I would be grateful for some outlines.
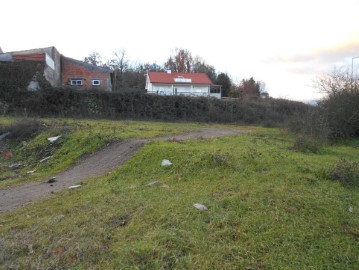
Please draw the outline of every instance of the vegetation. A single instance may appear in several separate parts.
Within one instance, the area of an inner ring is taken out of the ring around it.
[[[50,88],[35,92],[17,90],[7,91],[0,89],[0,101],[5,104],[7,113],[15,115],[50,117],[54,116],[67,117],[82,117],[116,119],[131,119],[177,121],[219,122],[226,123],[259,124],[270,126],[278,126],[287,121],[289,117],[298,114],[303,114],[309,107],[300,102],[278,99],[262,99],[258,98],[239,100],[221,100],[206,98],[196,98],[181,96],[162,96],[142,94],[138,92],[116,93],[93,91],[82,92],[69,89],[54,89]]]
[[[359,85],[358,80],[354,80],[347,73],[340,70],[335,70],[330,74],[325,75],[318,79],[317,84],[318,89],[324,94],[324,98],[319,102],[318,106],[314,107],[303,116],[298,117],[295,121],[290,124],[290,129],[296,133],[300,133],[305,136],[310,137],[319,141],[334,140],[342,138],[347,138],[355,136],[359,136]]]
[[[0,153],[2,156],[0,163],[0,187],[12,184],[18,184],[29,180],[42,179],[46,176],[55,174],[71,166],[81,157],[98,149],[111,141],[128,139],[129,138],[148,138],[189,131],[197,128],[191,124],[175,124],[167,123],[166,125],[158,123],[125,121],[124,122],[106,121],[80,120],[66,119],[67,120],[53,119],[44,119],[38,120],[6,118],[0,120],[0,135],[4,133],[11,132],[7,139],[0,142]],[[17,170],[9,170],[10,164],[21,164],[21,168]],[[56,142],[50,143],[46,138],[53,137],[62,135]],[[45,163],[40,163],[39,161],[49,156],[53,157]],[[35,171],[29,175],[28,171]]]
[[[205,140],[201,139],[183,142],[175,141],[158,141],[148,144],[127,164],[108,175],[87,182],[78,190],[64,190],[49,198],[10,213],[0,213],[0,264],[4,269],[19,268],[64,269],[282,269],[356,269],[359,264],[358,232],[359,224],[359,189],[354,186],[342,186],[338,181],[331,181],[330,172],[333,163],[344,156],[350,162],[358,162],[357,147],[359,143],[358,139],[346,140],[331,146],[323,146],[322,151],[316,154],[292,151],[293,137],[278,130],[262,128],[245,135]],[[99,130],[112,138],[119,136],[141,136],[183,129],[181,124],[156,123],[80,121],[77,129],[74,120],[45,120],[46,123],[69,128],[68,135],[63,138],[63,146],[72,141],[85,145],[79,139],[77,131],[83,135],[93,129],[92,141],[100,135]],[[204,204],[210,210],[202,212],[193,207],[194,202]],[[168,159],[174,164],[169,167],[160,167],[161,159]],[[28,140],[29,145],[39,142],[41,134]],[[159,181],[159,185],[151,187],[145,186],[152,181]]]

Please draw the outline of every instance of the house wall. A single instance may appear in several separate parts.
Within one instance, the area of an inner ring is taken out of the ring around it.
[[[55,47],[50,47],[46,48],[35,49],[22,51],[11,52],[0,55],[0,61],[17,62],[26,62],[30,61],[35,62],[41,62],[46,64],[44,67],[43,74],[47,81],[54,87],[61,87],[61,66],[60,55],[58,51],[57,51]]]
[[[60,87],[61,85],[61,56],[60,54],[55,47],[48,47],[50,48],[45,48],[45,61],[46,65],[44,71],[44,75],[45,77],[50,83],[53,87]]]
[[[147,92],[150,93],[162,95],[179,95],[198,96],[208,96],[209,90],[209,86],[205,85],[180,84],[162,84],[148,83],[147,86]]]
[[[112,73],[108,70],[80,61],[65,57],[61,57],[62,69],[62,86],[67,87],[69,86],[80,90],[87,89],[98,89],[108,91],[112,91],[112,87],[110,75]],[[83,79],[83,86],[71,86],[71,79]],[[100,80],[102,83],[98,86],[92,86],[92,80]]]

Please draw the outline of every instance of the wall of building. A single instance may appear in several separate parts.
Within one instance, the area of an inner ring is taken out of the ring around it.
[[[46,65],[44,71],[44,75],[45,77],[50,83],[53,87],[61,87],[61,56],[60,54],[55,47],[44,48],[45,54],[45,61]]]
[[[47,48],[43,48],[12,52],[5,53],[0,55],[0,61],[17,62],[38,62],[45,63],[44,69],[43,71],[43,75],[48,82],[49,82],[51,86],[56,87],[61,87],[61,66],[60,55],[58,51],[57,51],[55,47],[49,47]]]
[[[96,89],[108,91],[112,91],[111,76],[110,78],[111,71],[103,68],[99,67],[80,61],[62,56],[61,58],[62,72],[62,87],[72,87],[80,90],[87,89]],[[82,85],[75,86],[70,84],[72,79],[82,80]],[[92,85],[92,80],[100,80],[100,85],[96,86]]]

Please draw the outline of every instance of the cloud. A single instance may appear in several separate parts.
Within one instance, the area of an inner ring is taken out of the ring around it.
[[[296,73],[307,74],[323,70],[324,69],[332,68],[337,65],[344,65],[350,63],[353,57],[359,56],[359,40],[350,40],[350,41],[325,48],[318,49],[305,53],[299,54],[285,55],[268,58],[265,62],[269,64],[285,64],[287,70]]]

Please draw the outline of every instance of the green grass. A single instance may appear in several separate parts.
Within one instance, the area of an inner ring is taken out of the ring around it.
[[[12,152],[12,158],[7,160],[1,158],[0,163],[0,188],[6,186],[20,183],[31,180],[41,179],[46,176],[55,174],[71,166],[84,155],[95,151],[103,146],[107,143],[117,140],[123,140],[131,138],[151,138],[170,134],[188,132],[199,127],[193,124],[182,124],[130,121],[82,120],[58,119],[39,119],[42,123],[43,128],[42,132],[26,139],[16,140],[0,142],[0,150],[3,154],[6,152]],[[12,118],[0,118],[0,126],[8,126],[17,122],[18,119]],[[20,162],[26,166],[19,171],[9,171],[8,165]],[[63,136],[59,140],[54,143],[49,143],[47,138],[59,135]],[[48,156],[52,156],[50,160],[45,163],[38,162]],[[36,170],[32,176],[26,172]]]
[[[358,148],[359,140],[344,141],[333,146],[326,146],[317,154],[296,152],[290,149],[294,141],[292,137],[275,129],[258,129],[251,134],[213,139],[181,142],[158,141],[148,144],[126,164],[109,175],[88,181],[78,190],[64,190],[49,198],[12,212],[0,214],[0,263],[5,269],[11,267],[49,269],[219,269],[304,269],[359,269],[359,191],[357,187],[347,188],[334,181],[328,179],[327,171],[341,156],[353,161],[359,161]],[[210,209],[202,213],[193,207],[193,203],[202,203]],[[174,164],[170,167],[160,167],[161,159],[168,159]],[[160,185],[147,188],[146,183],[160,180]],[[156,123],[160,128],[169,125]],[[353,212],[348,210],[351,205]]]

